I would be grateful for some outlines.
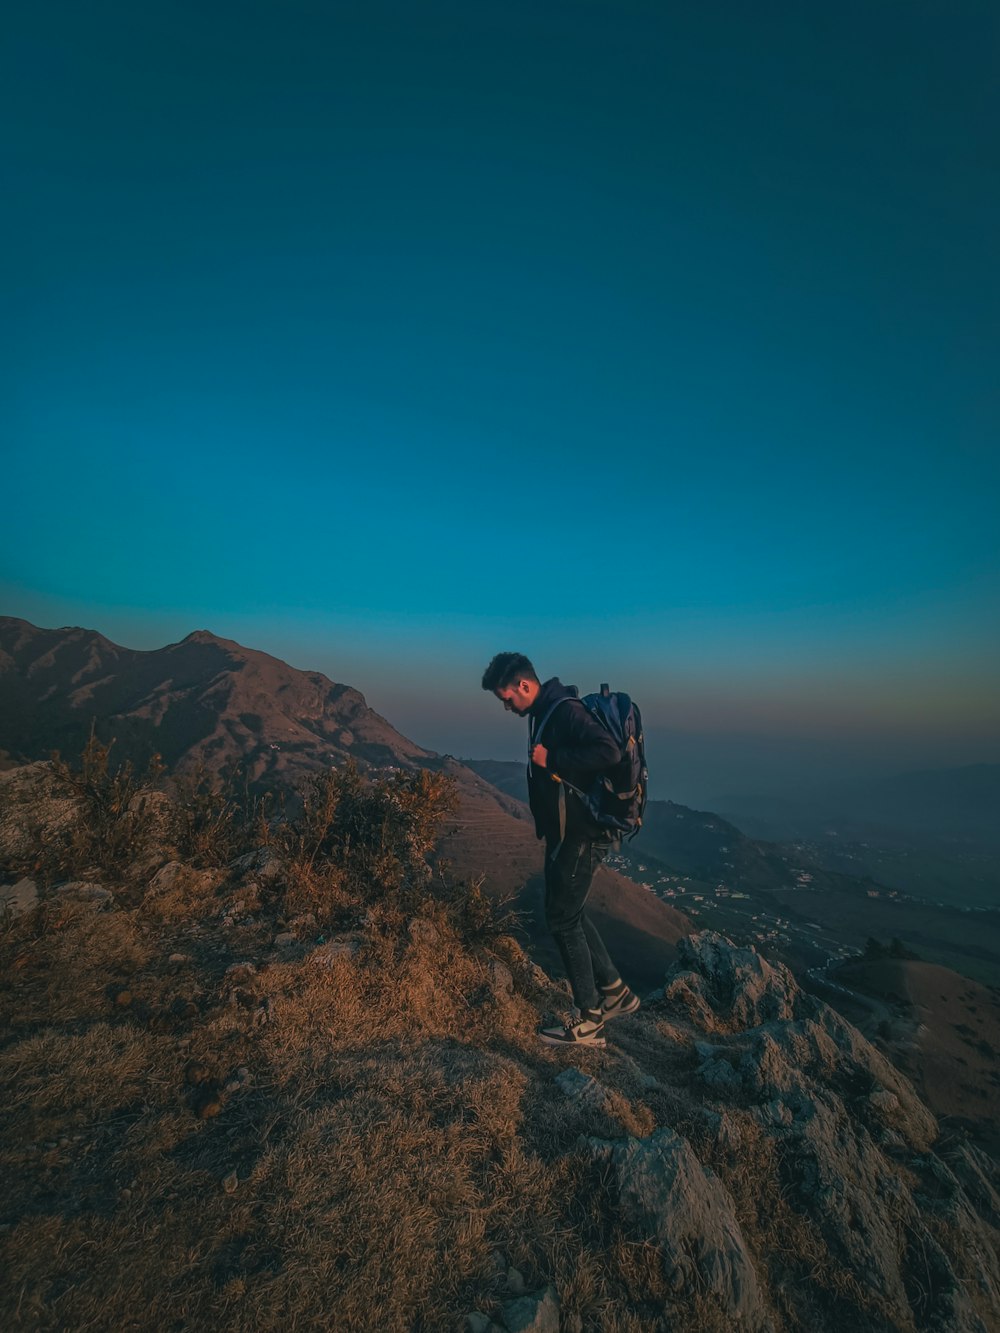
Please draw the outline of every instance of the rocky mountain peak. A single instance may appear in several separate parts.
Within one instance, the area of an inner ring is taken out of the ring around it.
[[[209,644],[239,651],[244,651],[237,642],[222,638],[205,629],[200,629],[191,632],[180,641],[180,645],[191,644]]]

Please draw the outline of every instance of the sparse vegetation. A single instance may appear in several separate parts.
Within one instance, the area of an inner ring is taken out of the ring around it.
[[[153,756],[142,779],[135,773],[131,760],[112,767],[109,756],[115,741],[103,745],[97,738],[92,724],[90,736],[82,752],[79,767],[73,767],[54,751],[51,757],[51,772],[56,791],[76,805],[77,817],[68,823],[59,838],[51,839],[48,830],[39,830],[36,872],[49,879],[97,873],[117,877],[123,875],[140,855],[143,844],[150,834],[155,816],[149,796],[164,771],[158,755]]]
[[[177,858],[196,867],[225,865],[255,846],[267,846],[271,837],[270,811],[278,803],[274,793],[252,793],[245,774],[232,767],[216,774],[202,762],[194,769],[176,774],[170,780],[172,801],[170,834]]]

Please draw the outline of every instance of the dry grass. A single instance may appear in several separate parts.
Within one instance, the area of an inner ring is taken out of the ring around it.
[[[510,1294],[490,1258],[497,1249],[523,1273],[529,1290],[554,1281],[565,1313],[578,1312],[585,1328],[615,1333],[657,1327],[652,1315],[669,1298],[651,1246],[609,1222],[615,1211],[574,1146],[578,1135],[648,1134],[658,1121],[626,1060],[615,1073],[604,1052],[579,1052],[578,1066],[599,1073],[611,1092],[605,1109],[569,1102],[552,1080],[567,1060],[535,1041],[541,1000],[561,1011],[561,988],[540,997],[514,941],[500,935],[496,953],[461,939],[442,904],[415,927],[389,904],[369,909],[358,952],[277,961],[270,946],[232,972],[225,928],[178,909],[165,916],[157,894],[145,907],[67,903],[16,923],[1,944],[5,1010],[18,1020],[0,1054],[2,1165],[15,1186],[4,1203],[2,1245],[6,1279],[0,1314],[6,1327],[140,1329],[221,1324],[242,1328],[455,1329],[473,1307],[495,1314]],[[512,994],[490,976],[492,962],[504,961],[516,978]],[[190,960],[183,966],[166,961],[176,949]]]
[[[362,950],[320,962],[321,954],[224,973],[219,963],[192,976],[163,965],[168,944],[133,952],[142,913],[89,909],[35,944],[64,971],[75,958],[90,978],[71,1017],[46,1022],[45,1000],[64,1006],[68,985],[19,975],[31,1002],[32,1028],[0,1052],[4,1173],[18,1182],[4,1210],[14,1227],[2,1237],[7,1284],[0,1313],[7,1327],[141,1329],[222,1325],[237,1328],[455,1329],[473,1307],[495,1315],[508,1294],[490,1259],[498,1248],[531,1288],[554,1282],[564,1311],[600,1333],[724,1329],[723,1317],[705,1292],[672,1293],[655,1246],[622,1224],[607,1185],[575,1145],[579,1135],[648,1134],[660,1123],[697,1128],[698,1102],[683,1086],[684,1055],[651,1022],[622,1029],[622,1053],[578,1052],[574,1063],[597,1074],[610,1093],[605,1108],[567,1100],[552,1080],[567,1058],[536,1045],[538,998],[490,991],[487,955],[469,952],[440,915],[436,941],[389,931],[386,917],[373,916]],[[802,1217],[761,1197],[760,1182],[776,1176],[762,1141],[749,1142],[739,1165],[718,1161],[762,1270],[784,1254],[791,1282],[824,1257]],[[201,997],[196,1014],[179,1017],[170,1031],[158,1024],[175,989],[191,985]],[[643,1090],[623,1038],[644,1043],[642,1064],[677,1082]],[[123,962],[132,969],[130,1005],[116,1005],[100,987]],[[777,1293],[791,1329],[804,1296]],[[108,933],[108,949],[94,952],[94,921]],[[206,1095],[218,1101],[219,1114],[199,1119]],[[204,1071],[200,1084],[185,1081],[192,1061]],[[187,946],[206,951],[204,929]],[[232,1087],[241,1066],[249,1077]]]
[[[99,911],[91,903],[51,900],[8,932],[0,953],[0,1023],[18,1028],[26,1024],[62,1023],[104,1015],[108,988],[124,982],[151,959],[152,943],[136,921],[136,914],[124,911]]]

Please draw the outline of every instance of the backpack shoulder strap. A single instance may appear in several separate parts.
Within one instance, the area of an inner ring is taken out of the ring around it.
[[[539,724],[529,735],[529,757],[531,752],[536,744],[540,743],[540,738],[549,720],[556,709],[563,703],[576,698],[576,696],[570,695],[566,695],[555,701],[549,708],[543,716]]]

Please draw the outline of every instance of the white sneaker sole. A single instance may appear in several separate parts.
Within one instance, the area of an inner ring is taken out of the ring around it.
[[[563,1030],[552,1030],[539,1030],[536,1035],[541,1042],[551,1045],[567,1047],[606,1047],[606,1037],[602,1034],[577,1038],[563,1036]]]

